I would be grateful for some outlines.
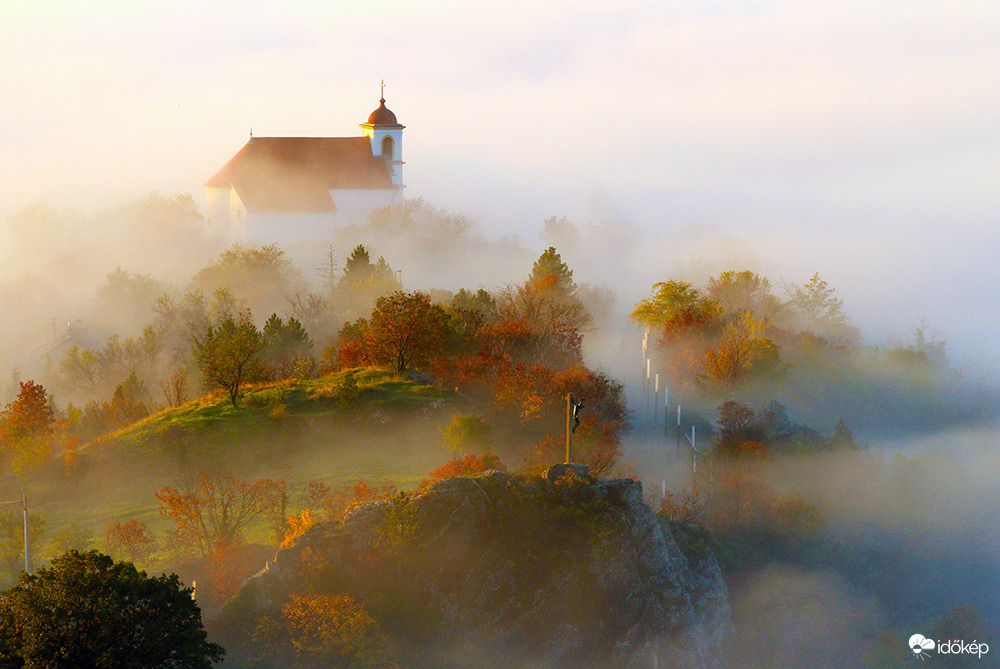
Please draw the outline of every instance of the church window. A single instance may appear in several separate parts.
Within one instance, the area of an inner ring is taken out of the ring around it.
[[[382,141],[381,146],[381,156],[387,160],[394,160],[394,142],[392,136],[385,136]]]

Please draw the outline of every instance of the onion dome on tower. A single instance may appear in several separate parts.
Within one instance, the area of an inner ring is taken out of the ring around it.
[[[380,106],[369,115],[367,123],[374,125],[398,125],[398,123],[395,115],[392,111],[385,107],[385,98],[380,98]]]

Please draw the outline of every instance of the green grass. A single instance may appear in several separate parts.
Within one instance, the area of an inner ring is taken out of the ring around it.
[[[327,416],[345,417],[374,410],[404,411],[436,406],[453,398],[455,394],[433,385],[420,385],[383,370],[358,368],[316,379],[247,386],[242,390],[239,406],[233,407],[226,393],[216,392],[190,401],[181,406],[165,409],[96,441],[84,450],[126,445],[142,447],[193,438],[227,441],[253,433],[283,431],[289,427],[286,423]]]
[[[284,478],[290,486],[289,512],[297,512],[306,482],[318,480],[335,489],[362,479],[376,485],[392,479],[401,490],[415,487],[429,471],[452,456],[440,439],[440,429],[446,423],[455,394],[432,385],[420,385],[383,370],[358,368],[316,379],[249,386],[243,390],[239,407],[232,406],[226,393],[211,393],[157,413],[85,445],[80,451],[79,469],[66,475],[60,462],[30,477],[28,488],[30,511],[46,519],[48,540],[73,527],[90,534],[96,546],[103,547],[102,533],[107,522],[141,520],[160,536],[171,524],[160,517],[154,492],[198,471],[223,470],[244,478]],[[267,538],[260,527],[251,529],[250,540]]]

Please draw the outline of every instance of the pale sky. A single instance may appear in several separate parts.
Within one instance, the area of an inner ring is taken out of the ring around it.
[[[474,217],[495,233],[519,232],[535,244],[543,218],[561,214],[581,223],[611,219],[635,222],[652,245],[669,245],[679,231],[696,229],[724,236],[768,266],[780,265],[787,279],[803,282],[816,271],[839,287],[860,324],[902,333],[922,316],[960,348],[998,354],[992,331],[1000,322],[1000,220],[1000,2],[639,1],[469,2],[273,2],[4,0],[0,10],[0,217],[40,199],[89,211],[146,194],[192,193],[202,202],[202,183],[254,135],[353,136],[378,102],[378,80],[385,78],[387,104],[406,127],[403,145],[407,194]]]

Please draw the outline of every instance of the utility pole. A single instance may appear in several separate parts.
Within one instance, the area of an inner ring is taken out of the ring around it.
[[[676,436],[676,455],[679,459],[680,455],[681,437],[681,406],[679,403],[677,406],[677,413]]]
[[[664,383],[663,405],[664,425],[664,433],[665,439],[669,437],[669,387],[667,383]]]
[[[29,547],[29,527],[26,492],[20,479],[15,473],[2,478],[0,478],[0,482],[10,479],[16,479],[21,490],[21,496],[20,500],[14,500],[3,503],[4,505],[11,504],[20,504],[22,508],[23,516],[24,548],[25,572],[31,574],[30,556]]]
[[[649,391],[651,384],[651,359],[646,357],[645,375],[644,386],[645,391],[644,400],[648,408],[649,398]]]
[[[654,375],[654,403],[653,420],[654,426],[658,421],[659,393],[659,374],[657,371]]]

